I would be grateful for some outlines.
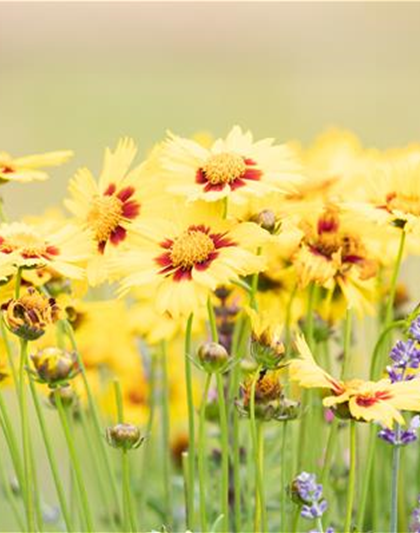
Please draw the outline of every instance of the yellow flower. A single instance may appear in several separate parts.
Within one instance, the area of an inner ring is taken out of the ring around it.
[[[292,262],[296,270],[300,286],[304,288],[312,282],[332,291],[337,285],[344,295],[348,303],[360,312],[364,310],[372,310],[371,301],[373,297],[374,285],[374,278],[377,273],[379,265],[379,258],[378,246],[373,237],[369,240],[369,224],[358,224],[349,218],[344,217],[335,205],[326,205],[318,215],[313,215],[300,222],[299,227],[304,232],[300,244],[292,258]]]
[[[289,191],[300,179],[300,168],[288,147],[284,145],[273,145],[273,139],[266,139],[255,142],[250,132],[244,132],[236,125],[225,139],[218,139],[208,148],[194,141],[169,134],[167,141],[162,147],[160,157],[160,164],[169,181],[168,190],[177,194],[185,195],[189,200],[198,200],[215,201],[229,196],[233,201],[243,201],[249,195],[263,196],[268,193]]]
[[[246,311],[251,321],[251,353],[256,361],[265,368],[273,369],[278,367],[285,354],[285,348],[281,339],[283,327],[279,325],[278,320],[268,313],[263,311],[258,313],[254,310],[246,307]]]
[[[341,406],[348,408],[351,417],[359,420],[380,422],[387,427],[392,427],[394,421],[401,424],[405,422],[400,410],[420,411],[420,389],[418,379],[393,383],[388,379],[383,379],[377,382],[355,379],[347,381],[337,380],[317,365],[309,348],[304,338],[301,336],[296,339],[296,344],[300,357],[291,361],[289,365],[289,375],[291,380],[299,383],[301,387],[326,389],[332,393],[323,399],[323,406],[337,408]]]
[[[32,269],[47,268],[66,277],[79,279],[84,276],[84,270],[77,264],[86,260],[90,253],[90,248],[85,235],[79,232],[75,226],[67,225],[60,230],[50,234],[47,228],[37,227],[18,222],[0,225],[0,273],[1,277],[10,275],[18,268]]]
[[[95,285],[102,282],[107,278],[106,263],[103,259],[103,255],[110,252],[110,246],[116,248],[122,245],[130,234],[132,224],[140,215],[148,212],[148,196],[155,187],[150,180],[146,180],[143,172],[145,167],[141,165],[129,170],[138,150],[131,138],[122,138],[118,143],[114,153],[108,147],[105,152],[103,167],[97,182],[91,172],[86,168],[79,169],[74,177],[70,182],[69,191],[72,197],[65,200],[65,205],[76,217],[77,222],[84,230],[88,230],[95,245],[96,253],[89,262],[87,269],[88,278],[91,284]]]
[[[155,305],[159,313],[167,312],[175,318],[199,310],[205,303],[210,292],[218,286],[239,278],[262,270],[265,265],[265,260],[254,252],[266,238],[266,232],[253,223],[237,223],[225,220],[218,216],[219,205],[203,203],[179,210],[177,220],[151,220],[138,227],[139,231],[150,240],[140,248],[128,252],[115,260],[112,264],[112,268],[123,276],[120,293],[125,293],[132,288],[147,285],[155,290]]]
[[[10,181],[27,182],[38,180],[44,180],[48,178],[48,173],[39,169],[43,167],[58,166],[65,162],[73,155],[73,151],[58,151],[16,158],[12,158],[7,152],[0,152],[0,184]]]

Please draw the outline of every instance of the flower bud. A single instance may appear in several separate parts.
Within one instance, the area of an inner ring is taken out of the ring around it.
[[[29,288],[26,293],[21,296],[17,299],[12,299],[1,306],[4,313],[5,321],[8,327],[13,333],[22,338],[29,341],[36,340],[44,334],[47,326],[57,321],[60,317],[60,309],[53,298],[49,298],[43,295],[32,288]]]
[[[112,446],[116,448],[120,448],[126,450],[138,448],[142,443],[145,439],[141,435],[139,427],[131,424],[125,423],[120,423],[114,426],[106,428],[106,436],[108,443]]]
[[[62,386],[53,390],[49,395],[49,401],[52,406],[57,408],[56,395],[59,395],[63,407],[69,407],[76,403],[77,399],[77,395],[73,389],[70,385],[65,385],[67,386]]]
[[[260,225],[260,227],[266,230],[271,233],[275,232],[276,226],[276,217],[273,211],[266,209],[258,214],[255,218],[256,223]]]
[[[55,347],[50,347],[38,351],[38,352],[31,356],[36,372],[40,380],[52,386],[56,385],[75,376],[78,371],[77,366],[77,361],[75,353],[68,352]]]
[[[203,367],[206,372],[211,373],[215,373],[223,371],[229,361],[229,356],[227,351],[222,345],[215,342],[206,342],[199,347],[197,355],[199,360]]]

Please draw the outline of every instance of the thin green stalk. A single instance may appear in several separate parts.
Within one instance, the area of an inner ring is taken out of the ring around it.
[[[295,511],[292,524],[292,530],[290,530],[294,533],[298,533],[298,530],[300,518],[301,509],[300,505],[298,505]]]
[[[331,469],[331,463],[334,456],[334,453],[337,441],[339,421],[335,416],[331,424],[330,429],[325,456],[324,462],[321,475],[321,484],[327,483],[326,482]]]
[[[170,447],[170,412],[169,405],[170,401],[169,396],[169,383],[168,374],[167,351],[166,341],[162,341],[161,346],[161,374],[162,378],[161,399],[162,425],[163,468],[164,494],[166,524],[171,530],[173,521],[172,498],[172,481]]]
[[[25,527],[25,522],[21,515],[21,510],[11,489],[10,483],[8,479],[7,480],[7,475],[3,468],[3,461],[0,461],[0,472],[1,482],[3,486],[6,499],[10,505],[12,509],[13,514],[20,531],[24,531]],[[0,422],[3,423],[3,421],[0,417]]]
[[[282,531],[287,531],[286,520],[286,466],[288,463],[286,459],[287,441],[287,420],[282,425],[281,446],[280,465],[280,513],[281,519],[280,526]]]
[[[107,475],[109,485],[112,491],[114,504],[117,506],[117,513],[119,516],[118,495],[117,483],[115,476],[105,444],[105,440],[103,437],[103,432],[99,415],[95,400],[88,380],[85,365],[78,349],[73,329],[68,321],[64,321],[65,329],[70,341],[72,348],[76,355],[82,378],[87,395],[89,408],[92,414],[92,418],[95,429],[95,439],[97,443]]]
[[[261,365],[257,368],[256,373],[251,385],[250,398],[250,425],[254,459],[254,464],[256,472],[256,494],[259,505],[255,507],[255,516],[260,515],[261,521],[261,526],[259,529],[255,528],[256,531],[260,531],[267,532],[267,527],[263,476],[260,468],[261,464],[259,453],[258,438],[255,414],[255,392],[256,384],[260,374],[261,369]],[[256,522],[254,525],[259,526]]]
[[[21,418],[22,445],[23,451],[23,460],[24,482],[23,486],[24,490],[25,507],[26,515],[26,524],[28,532],[36,531],[35,525],[34,514],[33,483],[30,456],[30,442],[28,412],[25,381],[25,367],[27,363],[27,348],[28,342],[21,338],[21,346],[19,372],[19,402]]]
[[[15,288],[14,295],[15,299],[18,299],[20,295],[21,282],[22,276],[22,267],[17,268],[15,283]]]
[[[221,436],[222,452],[222,472],[221,495],[221,508],[223,515],[224,531],[228,532],[230,530],[229,513],[229,453],[228,430],[228,426],[225,396],[222,374],[217,373],[216,378],[218,394],[219,416]]]
[[[353,419],[350,422],[350,470],[349,475],[347,496],[346,513],[345,523],[343,532],[348,532],[352,531],[351,527],[352,521],[352,516],[355,492],[356,472],[356,423]]]
[[[85,482],[83,478],[81,464],[76,449],[73,437],[69,427],[68,417],[62,402],[59,392],[56,391],[54,396],[60,420],[63,430],[73,468],[80,496],[84,520],[87,527],[88,532],[94,532],[92,517],[87,494]]]
[[[218,342],[218,333],[215,314],[213,306],[210,297],[207,300],[207,309],[209,321],[211,337],[213,342]]]
[[[258,311],[258,305],[256,297],[257,297],[258,287],[259,278],[259,274],[258,272],[252,275],[251,283],[250,304],[250,305],[253,310]],[[257,250],[257,255],[261,255],[261,248],[260,246]]]
[[[316,292],[317,287],[315,283],[311,283],[308,289],[308,293],[307,308],[305,326],[305,334],[306,340],[310,348],[313,350],[314,346],[314,311],[316,296]]]
[[[207,531],[207,520],[206,497],[206,446],[205,423],[205,418],[208,395],[212,374],[208,373],[206,376],[205,384],[199,413],[199,429],[198,452],[199,487],[200,495],[200,515],[201,531],[204,533]]]
[[[188,457],[189,453],[188,451],[184,451],[181,455],[182,471],[183,475],[184,487],[184,494],[185,512],[185,516],[187,521],[190,514],[189,507],[190,498],[189,493],[190,489],[189,488],[189,482],[190,478],[189,471],[190,462]]]
[[[122,451],[122,472],[123,476],[124,510],[124,516],[128,515],[128,522],[125,531],[136,532],[137,530],[136,519],[134,510],[132,505],[131,494],[130,470],[128,452],[128,451],[124,449]]]
[[[34,504],[35,510],[35,514],[37,525],[39,532],[43,533],[43,515],[41,505],[41,492],[39,486],[36,468],[35,457],[34,453],[33,446],[30,444],[29,449],[30,459],[31,465],[31,469],[33,484]],[[30,439],[30,443],[32,442],[32,439]]]
[[[377,428],[375,425],[371,424],[369,431],[368,451],[367,452],[366,464],[364,472],[361,495],[359,503],[357,518],[356,525],[357,523],[357,530],[362,531],[363,527],[368,498],[369,489],[371,478],[375,448],[377,437]]]
[[[323,527],[321,518],[317,518],[316,520],[317,528],[317,532],[319,533],[323,533]]]
[[[2,394],[0,391],[0,412],[2,416],[2,421],[3,431],[8,447],[12,461],[15,473],[21,487],[23,483],[23,472],[19,449],[16,438],[11,421],[9,416],[7,407]]]
[[[344,328],[344,338],[343,355],[343,359],[341,373],[341,380],[348,378],[348,371],[350,363],[350,350],[351,346],[352,324],[352,314],[350,308],[346,308],[346,314]]]
[[[405,245],[406,237],[406,232],[402,229],[401,234],[400,241],[396,259],[391,280],[390,289],[387,305],[385,313],[385,327],[387,327],[391,322],[393,318],[393,310],[398,279]]]
[[[195,459],[196,455],[195,446],[195,429],[193,392],[192,383],[191,353],[192,349],[192,330],[193,314],[191,313],[187,321],[185,336],[185,377],[187,394],[188,414],[189,441],[188,454],[188,459],[189,463],[188,468],[188,501],[187,508],[188,512],[187,519],[187,528],[194,531],[194,526],[195,508],[194,504],[195,490]]]
[[[390,323],[383,329],[375,345],[372,356],[371,360],[370,375],[371,380],[377,379],[380,372],[380,360],[382,353],[383,344],[387,339],[392,330],[405,326],[406,322],[405,320],[398,320]]]
[[[390,533],[397,533],[398,529],[398,498],[399,480],[399,476],[401,453],[401,448],[398,444],[393,446],[392,461],[392,471],[391,494],[391,510],[390,529]],[[398,441],[400,437],[400,431],[401,429],[399,424],[396,424],[395,432],[396,440]]]

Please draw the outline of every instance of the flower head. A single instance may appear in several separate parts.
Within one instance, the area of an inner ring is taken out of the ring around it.
[[[206,342],[200,346],[197,353],[199,362],[200,362],[206,372],[211,373],[223,372],[226,368],[229,361],[229,355],[225,348],[222,345],[215,342]]]
[[[345,414],[357,420],[376,421],[391,429],[394,421],[402,424],[406,424],[400,410],[420,411],[420,389],[418,380],[393,382],[387,378],[376,382],[355,379],[347,381],[337,380],[317,365],[309,348],[303,337],[298,337],[296,344],[300,356],[289,363],[289,371],[290,379],[299,383],[302,387],[326,389],[331,393],[323,399],[323,404],[327,407],[333,407],[337,414]]]
[[[291,486],[291,491],[292,499],[297,503],[301,505],[301,516],[306,519],[310,520],[322,517],[328,506],[326,501],[323,497],[323,489],[321,484],[317,483],[316,475],[305,472],[303,472],[295,478]]]
[[[420,426],[420,416],[416,414],[411,420],[408,429],[402,431],[400,427],[396,430],[392,430],[391,428],[387,427],[382,428],[378,433],[378,437],[392,445],[397,446],[405,446],[417,440],[418,436],[418,430]]]
[[[26,182],[48,179],[48,174],[44,171],[39,169],[45,167],[58,166],[66,162],[74,153],[70,151],[57,151],[47,153],[16,158],[5,152],[0,152],[0,184],[10,181]]]
[[[409,329],[409,333],[413,339],[414,338],[417,342],[420,342],[420,315],[418,315],[411,323]]]
[[[124,293],[135,287],[147,286],[155,288],[156,309],[161,313],[168,312],[172,317],[184,316],[196,311],[204,306],[211,291],[242,276],[261,271],[265,265],[264,259],[256,254],[256,249],[266,237],[266,232],[253,223],[237,223],[221,219],[217,206],[211,204],[195,205],[189,208],[185,208],[172,220],[161,219],[148,221],[137,228],[148,241],[143,244],[141,249],[131,251],[112,262],[113,271],[123,276],[120,292]]]
[[[167,141],[163,144],[160,156],[160,164],[169,183],[168,190],[178,194],[185,195],[191,200],[215,201],[228,196],[234,201],[252,195],[262,196],[268,193],[290,191],[300,180],[300,169],[290,149],[284,145],[273,145],[272,138],[254,142],[251,132],[244,132],[236,125],[226,138],[215,141],[211,147],[207,148],[194,141],[169,134]]]
[[[53,298],[48,298],[30,287],[26,293],[16,299],[12,299],[2,305],[2,309],[4,313],[4,318],[7,326],[14,334],[27,340],[35,340],[43,335],[48,325],[55,323],[60,317],[61,310]]]
[[[32,361],[36,371],[37,376],[42,382],[47,383],[52,387],[67,381],[76,375],[78,371],[76,354],[65,351],[55,347],[51,347],[36,351],[31,357]]]
[[[251,354],[257,363],[268,369],[276,369],[285,356],[285,349],[281,339],[281,335],[282,329],[276,321],[273,321],[269,315],[256,312],[248,307],[247,312],[251,319]]]
[[[135,426],[131,424],[124,423],[120,423],[116,425],[107,428],[106,433],[107,440],[110,445],[116,448],[121,448],[124,450],[128,450],[138,448],[142,443],[145,439],[141,435],[139,427]]]
[[[407,373],[411,370],[418,369],[420,364],[420,350],[417,343],[411,339],[404,341],[399,340],[392,349],[390,353],[390,357],[393,362],[390,366],[387,367],[388,375],[393,382],[411,379],[413,376]]]

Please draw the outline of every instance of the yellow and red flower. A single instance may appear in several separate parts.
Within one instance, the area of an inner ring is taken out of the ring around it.
[[[73,155],[73,151],[58,151],[28,156],[18,158],[14,158],[9,154],[5,152],[0,152],[0,184],[10,181],[23,182],[27,182],[44,180],[48,178],[48,174],[40,168],[45,167],[58,166],[66,162]]]

